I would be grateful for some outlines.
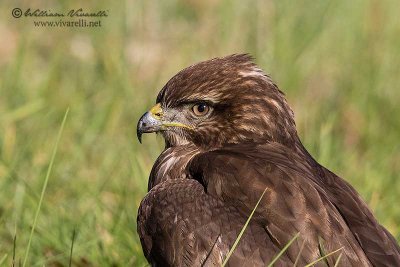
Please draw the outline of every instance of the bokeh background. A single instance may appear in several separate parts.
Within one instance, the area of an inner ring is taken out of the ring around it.
[[[251,53],[259,65],[271,75],[285,93],[295,112],[299,134],[306,147],[322,164],[348,180],[361,194],[384,226],[400,240],[400,27],[399,2],[395,0],[316,1],[312,0],[292,1],[287,0],[265,1],[219,1],[215,0],[167,1],[8,1],[0,2],[0,265],[10,266],[14,260],[17,267],[24,261],[31,229],[54,145],[65,111],[70,109],[31,243],[26,266],[68,266],[70,259],[73,266],[146,266],[136,231],[136,216],[138,205],[146,192],[147,178],[153,163],[163,147],[163,141],[154,135],[145,135],[141,146],[135,138],[136,123],[141,114],[154,104],[157,93],[172,75],[183,68],[198,61],[234,53]],[[49,18],[12,18],[11,11],[14,7],[48,10],[60,12],[81,8],[88,11],[108,10],[108,17],[101,19],[101,28],[35,27],[33,21],[60,20]],[[75,235],[72,257],[70,252],[74,231]]]

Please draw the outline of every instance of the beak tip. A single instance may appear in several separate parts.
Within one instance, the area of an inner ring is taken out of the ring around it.
[[[136,132],[139,143],[143,144],[142,143],[142,133],[143,133],[141,129],[142,123],[141,119],[140,119],[137,126]]]
[[[163,125],[159,118],[153,116],[153,112],[147,112],[142,115],[142,117],[138,120],[136,131],[137,137],[140,143],[142,143],[142,134],[145,133],[157,132],[161,130],[162,125]]]

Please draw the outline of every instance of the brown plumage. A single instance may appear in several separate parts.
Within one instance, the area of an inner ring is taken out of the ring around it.
[[[166,147],[154,164],[149,180],[149,191],[140,205],[138,217],[138,231],[146,258],[154,266],[220,266],[262,193],[267,190],[237,247],[228,262],[228,266],[266,266],[296,234],[300,233],[299,237],[279,259],[274,266],[303,266],[333,251],[342,248],[339,252],[333,254],[318,264],[333,266],[340,256],[340,266],[400,266],[400,249],[392,235],[378,223],[365,203],[351,185],[316,162],[302,145],[297,134],[293,113],[286,101],[283,94],[267,75],[254,64],[248,55],[233,55],[199,63],[182,70],[167,83],[157,97],[157,105],[143,115],[138,124],[138,138],[144,132],[161,132],[166,141]]]

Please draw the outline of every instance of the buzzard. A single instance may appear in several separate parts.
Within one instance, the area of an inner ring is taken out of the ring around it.
[[[325,256],[318,264],[332,266],[340,259],[340,266],[400,266],[400,249],[394,238],[376,219],[363,200],[350,184],[321,165],[306,151],[297,134],[293,113],[284,96],[275,83],[255,64],[250,56],[242,54],[216,58],[195,64],[181,71],[168,81],[157,97],[156,105],[141,117],[137,126],[137,134],[140,142],[142,133],[160,132],[165,140],[165,149],[160,155],[153,166],[148,183],[148,192],[139,207],[137,227],[144,253],[152,266],[221,266],[253,210],[253,215],[235,249],[227,261],[227,266],[265,266],[279,254],[290,240],[294,241],[275,262],[275,266],[303,266]]]

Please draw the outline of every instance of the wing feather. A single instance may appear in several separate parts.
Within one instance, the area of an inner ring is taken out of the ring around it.
[[[146,257],[153,266],[220,266],[234,242],[246,220],[234,207],[207,194],[201,184],[192,179],[169,179],[152,188],[141,203],[138,216],[138,231]],[[243,238],[230,259],[228,266],[264,266],[266,262],[280,251],[265,233],[264,229],[255,223],[251,223]],[[286,266],[294,262],[284,255],[275,266]]]
[[[398,254],[394,248],[396,244],[390,245],[393,241],[376,221],[362,200],[351,186],[338,177],[329,177],[331,183],[336,185],[333,189],[323,180],[327,177],[317,176],[322,172],[309,164],[299,155],[295,155],[285,147],[278,144],[268,144],[257,146],[237,145],[201,154],[193,158],[188,167],[190,174],[205,185],[207,193],[238,208],[244,217],[248,216],[263,191],[267,187],[267,193],[254,217],[256,221],[266,229],[280,247],[284,246],[298,230],[306,241],[302,252],[307,261],[312,261],[320,256],[319,241],[320,236],[324,241],[325,249],[328,253],[341,247],[345,250],[340,261],[345,264],[367,266],[372,264],[377,266],[381,262],[396,266]],[[292,259],[297,256],[301,242],[288,249],[288,256]],[[327,260],[334,263],[339,253]],[[351,204],[346,205],[343,200]]]
[[[340,261],[343,266],[400,266],[399,250],[395,240],[386,229],[379,225],[366,205],[353,188],[342,179],[311,160],[305,160],[303,155],[295,154],[284,146],[274,143],[262,145],[237,145],[198,154],[191,159],[185,168],[179,167],[181,171],[170,171],[167,179],[163,179],[150,190],[140,205],[138,220],[138,230],[146,257],[153,266],[197,266],[213,266],[221,264],[263,191],[267,190],[239,244],[229,261],[229,266],[264,266],[271,261],[294,235],[300,232],[300,238],[294,242],[275,265],[280,266],[292,265],[297,260],[297,265],[305,265],[332,251],[343,248],[342,256]],[[340,253],[327,257],[326,262],[329,266],[333,266]],[[156,170],[153,175],[159,175]]]

